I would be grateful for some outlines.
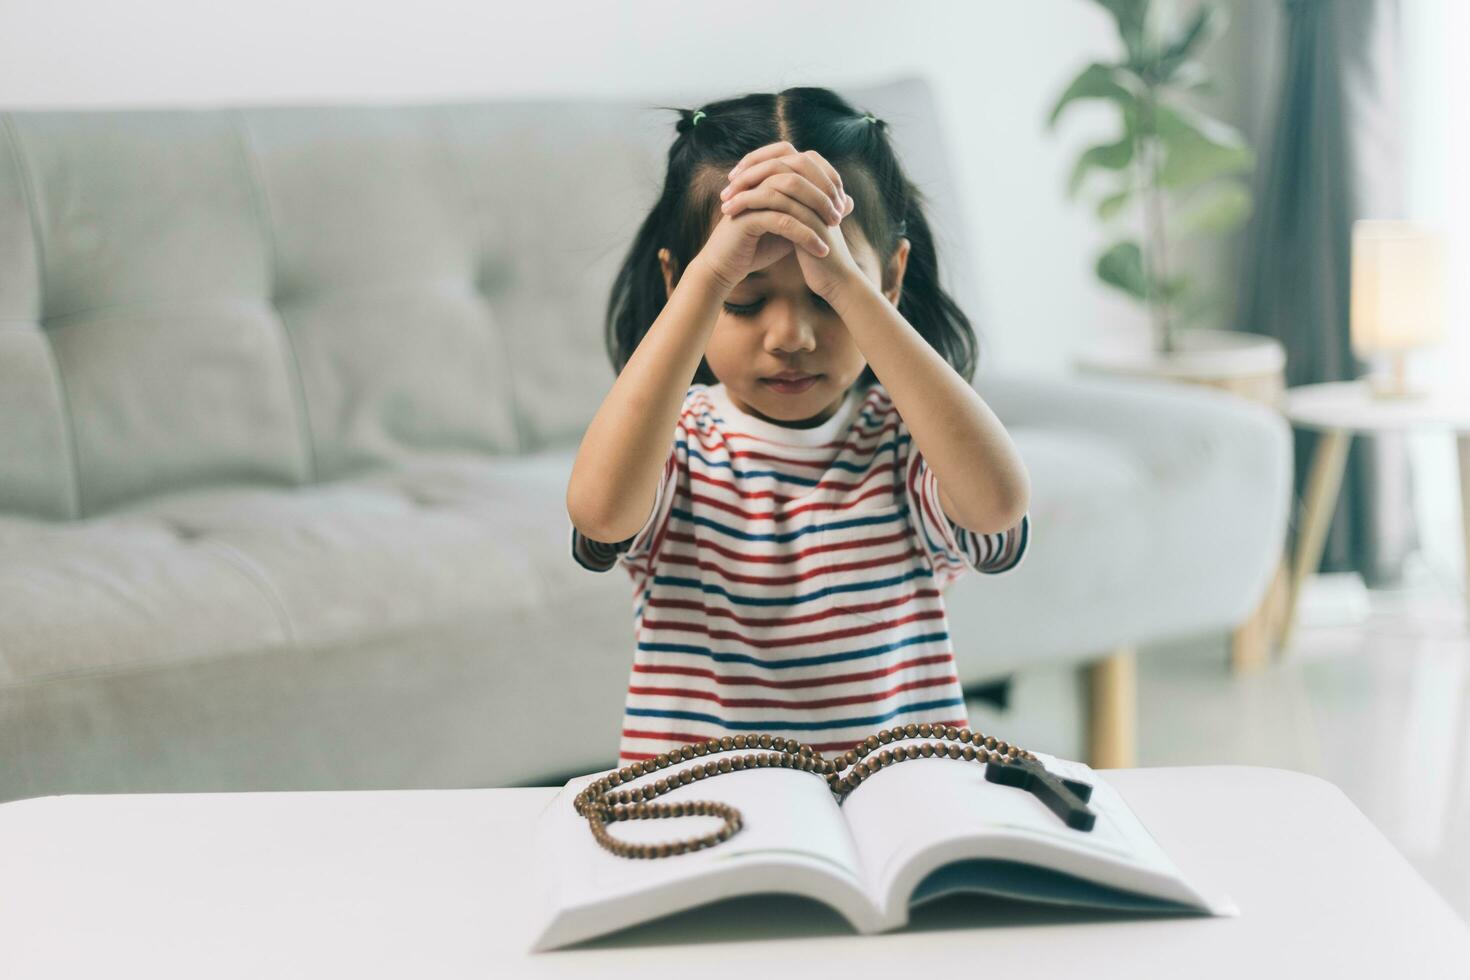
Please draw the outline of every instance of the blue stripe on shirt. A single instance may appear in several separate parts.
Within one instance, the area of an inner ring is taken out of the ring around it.
[[[696,712],[626,707],[626,713],[630,715],[678,719],[703,722],[732,730],[754,730],[758,731],[789,730],[811,731],[854,726],[871,726],[891,720],[901,714],[937,708],[954,707],[964,707],[963,698],[952,698],[905,705],[878,715],[812,722],[805,722],[785,720],[775,721],[728,721],[713,715]]]

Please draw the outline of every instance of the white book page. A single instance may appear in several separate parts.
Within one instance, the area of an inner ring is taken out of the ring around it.
[[[986,781],[984,765],[935,757],[905,761],[880,770],[849,795],[841,808],[866,867],[868,893],[881,896],[885,928],[906,922],[910,894],[930,872],[952,861],[987,858],[1024,862],[1109,885],[1188,904],[1203,902],[1114,790],[1090,767],[1037,752],[1036,757],[1052,772],[1093,785],[1088,807],[1097,815],[1093,829],[1085,832],[1070,828],[1038,798],[1027,790]]]
[[[574,812],[573,797],[602,773],[575,778],[552,801],[538,825],[547,925],[535,948],[550,948],[728,897],[761,892],[786,892],[808,896],[832,906],[862,932],[876,925],[876,904],[863,893],[864,876],[856,847],[826,780],[814,773],[770,767],[724,773],[678,787],[657,798],[657,802],[707,800],[730,804],[741,811],[743,826],[733,837],[712,847],[664,858],[632,859],[613,855],[596,842],[585,818]],[[712,816],[618,821],[607,825],[612,836],[631,842],[670,842],[716,831],[723,821]],[[623,784],[619,789],[653,782],[696,762],[692,760]],[[720,758],[725,752],[698,757],[699,764]]]

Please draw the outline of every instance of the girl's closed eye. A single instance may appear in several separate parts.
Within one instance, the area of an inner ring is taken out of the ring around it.
[[[763,298],[743,304],[727,301],[723,304],[725,311],[735,316],[750,316],[757,312],[765,302]],[[821,310],[831,311],[830,305],[823,299],[815,293],[810,294],[814,306]]]
[[[723,304],[726,312],[736,316],[748,316],[752,315],[759,309],[764,300],[758,300],[745,304],[739,304],[727,301]]]

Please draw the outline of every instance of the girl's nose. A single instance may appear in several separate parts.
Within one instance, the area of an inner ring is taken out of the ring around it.
[[[810,351],[815,349],[815,329],[809,317],[789,303],[771,303],[771,317],[767,326],[766,343],[768,351],[786,353]]]

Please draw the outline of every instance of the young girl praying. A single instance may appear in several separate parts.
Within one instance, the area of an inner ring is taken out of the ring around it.
[[[660,197],[639,229],[614,285],[608,309],[608,343],[617,377],[581,441],[567,491],[573,558],[586,568],[604,572],[620,562],[633,579],[635,649],[621,735],[619,765],[655,757],[688,743],[758,731],[797,739],[822,753],[842,752],[878,728],[910,723],[968,726],[942,591],[968,568],[991,574],[1015,569],[1027,550],[1029,481],[1021,458],[1002,425],[972,386],[976,344],[970,321],[939,284],[937,256],[920,195],[899,166],[885,124],[825,88],[804,87],[725,100],[681,112]]]

